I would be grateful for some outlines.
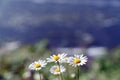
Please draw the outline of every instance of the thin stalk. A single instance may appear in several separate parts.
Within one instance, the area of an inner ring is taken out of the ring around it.
[[[75,72],[76,74],[75,79],[78,80],[78,67],[77,67]]]
[[[58,75],[58,80],[60,80],[60,75]]]
[[[39,74],[40,76],[40,80],[42,80],[41,74]]]
[[[62,73],[60,74],[61,80],[63,80],[63,78]]]
[[[68,64],[66,64],[67,71],[66,69],[67,76],[68,80],[69,78],[69,74],[70,76],[69,72],[69,68]]]
[[[64,80],[61,72],[59,75],[61,79],[62,80]],[[57,64],[59,67],[60,71],[61,71],[60,67],[60,63],[58,61]]]
[[[42,78],[40,72],[38,70],[40,80],[42,80]]]
[[[79,80],[80,74],[80,68],[81,67],[77,66],[77,80]]]

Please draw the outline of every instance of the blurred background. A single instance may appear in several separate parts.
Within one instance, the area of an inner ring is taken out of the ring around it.
[[[120,70],[120,33],[120,0],[0,0],[0,80],[39,80],[39,75],[34,72],[29,71],[28,68],[29,64],[35,60],[40,59],[38,58],[44,59],[48,57],[53,54],[56,54],[66,52],[69,56],[75,54],[80,54],[82,53],[88,56],[88,61],[86,66],[81,67],[80,80],[120,80],[120,74],[119,76]],[[44,77],[44,80],[57,80],[56,77],[49,73],[49,69],[52,65],[48,65],[47,69],[43,70],[44,75],[42,74],[40,75]],[[71,68],[67,66],[66,67],[72,71],[68,71],[66,75],[65,80],[74,80],[75,74]]]

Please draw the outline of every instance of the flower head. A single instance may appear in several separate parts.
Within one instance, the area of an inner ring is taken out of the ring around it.
[[[85,56],[82,55],[84,54],[80,55],[74,55],[74,57],[70,57],[69,60],[70,65],[71,65],[75,67],[80,66],[81,64],[81,66],[85,64],[86,64],[88,58]]]
[[[66,69],[64,68],[65,67],[61,65],[60,68],[58,65],[54,65],[56,66],[53,66],[50,70],[51,73],[55,75],[60,74],[66,71]]]
[[[65,57],[62,62],[65,63],[69,63],[71,58],[72,57]]]
[[[58,62],[62,63],[64,60],[63,59],[68,55],[64,53],[62,54],[61,54],[50,56],[50,58],[47,58],[47,62]]]
[[[47,64],[48,63],[44,60],[39,60],[37,61],[36,61],[29,65],[29,69],[32,70],[40,70],[41,68],[46,66]]]

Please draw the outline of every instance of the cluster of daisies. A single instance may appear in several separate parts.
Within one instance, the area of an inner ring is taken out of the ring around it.
[[[59,54],[50,56],[50,58],[48,58],[45,60],[41,60],[41,59],[37,61],[36,61],[29,65],[29,69],[31,70],[35,70],[36,71],[40,70],[48,64],[46,63],[49,63],[54,62],[55,64],[55,65],[51,67],[50,72],[55,75],[57,75],[61,74],[66,71],[66,69],[62,64],[62,63],[66,63],[72,65],[74,67],[78,67],[83,65],[86,64],[88,58],[82,54],[83,55],[76,55],[69,57],[67,57],[67,54],[63,53],[61,54]]]

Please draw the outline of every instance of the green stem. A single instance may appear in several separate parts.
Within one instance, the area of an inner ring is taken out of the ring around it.
[[[69,68],[67,63],[66,65],[66,69],[67,67],[66,74],[67,72],[67,77],[69,80],[69,74],[70,76],[69,72]]]
[[[38,71],[40,79],[41,80],[42,80],[42,78],[40,72]]]
[[[40,73],[40,80],[42,80],[41,75]]]
[[[60,74],[61,80],[63,80],[63,78],[62,73]]]
[[[59,75],[61,79],[59,80],[64,80],[61,72]],[[60,71],[61,71],[60,67],[60,63],[58,61],[57,64],[59,67]]]
[[[77,67],[75,72],[76,74],[75,79],[78,80],[78,67]]]
[[[58,75],[58,80],[60,80],[60,75]]]
[[[77,66],[77,77],[78,79],[76,80],[79,80],[80,72],[80,68],[81,67]]]

